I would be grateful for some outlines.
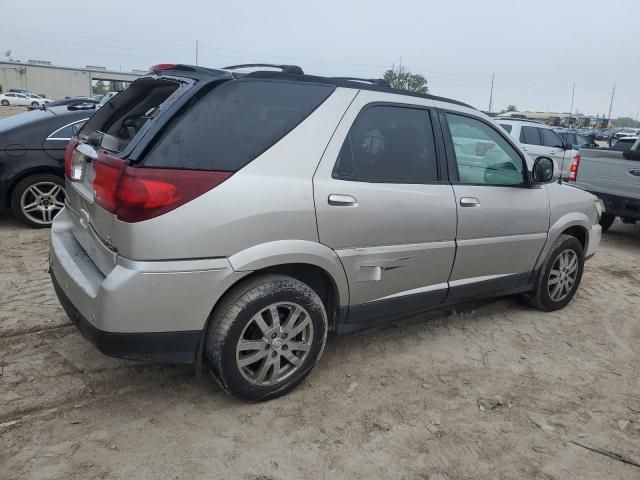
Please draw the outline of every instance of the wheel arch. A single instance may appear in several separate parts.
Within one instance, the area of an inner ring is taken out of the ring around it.
[[[536,269],[540,268],[544,262],[550,250],[560,235],[565,234],[572,236],[578,239],[582,245],[585,253],[587,252],[589,241],[589,234],[591,226],[589,219],[585,214],[578,212],[573,212],[565,215],[556,220],[551,226],[548,233],[548,237],[542,252],[539,257],[536,265]]]

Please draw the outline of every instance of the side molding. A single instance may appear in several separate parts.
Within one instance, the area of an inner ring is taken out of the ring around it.
[[[325,270],[332,278],[338,288],[338,305],[346,307],[349,303],[349,292],[347,278],[342,264],[335,251],[322,244],[305,240],[279,240],[254,246],[233,255],[228,259],[234,271],[253,271],[275,266],[290,264],[310,264]]]

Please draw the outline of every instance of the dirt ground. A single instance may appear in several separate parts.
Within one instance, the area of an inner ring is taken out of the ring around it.
[[[54,295],[47,274],[48,230],[29,230],[6,218],[0,218],[0,457],[0,479],[231,479],[262,480],[315,478],[338,479],[640,479],[640,468],[585,449],[571,442],[607,449],[640,461],[640,227],[616,223],[604,238],[600,253],[588,263],[578,296],[564,311],[544,314],[522,305],[517,299],[504,299],[419,316],[383,328],[330,339],[322,361],[304,385],[284,398],[251,406],[227,397],[210,377],[196,378],[191,368],[129,362],[103,356],[70,325]],[[504,403],[484,412],[478,408],[479,398],[500,395]]]

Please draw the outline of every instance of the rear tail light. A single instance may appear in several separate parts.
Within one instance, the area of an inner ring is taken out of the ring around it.
[[[580,160],[580,155],[576,154],[573,159],[570,168],[568,180],[571,181],[575,182],[577,180],[577,176],[579,168]]]
[[[201,171],[195,170],[160,169],[129,166],[122,160],[100,153],[94,168],[95,176],[93,182],[96,203],[115,215],[122,221],[131,223],[151,219],[181,206],[219,185],[231,176],[232,172]]]
[[[64,161],[65,167],[65,173],[66,177],[71,179],[71,167],[72,157],[76,147],[78,143],[77,140],[69,140],[69,142],[65,151],[65,157],[64,155],[65,163]]]

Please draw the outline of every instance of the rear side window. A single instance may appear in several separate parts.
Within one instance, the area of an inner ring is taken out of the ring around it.
[[[522,126],[520,134],[520,141],[522,144],[535,145],[541,145],[541,140],[539,135],[538,128],[534,127],[526,126]]]
[[[333,172],[333,178],[353,181],[395,183],[424,183],[438,180],[438,173],[433,132],[429,112],[426,110],[396,106],[371,106],[362,111],[353,124],[343,144]]]
[[[509,133],[513,132],[512,131],[512,125],[506,124],[500,124],[502,128],[503,128]]]
[[[225,83],[215,88],[200,99],[185,113],[174,121],[151,150],[143,164],[147,166],[186,169],[226,171],[237,171],[272,146],[300,123],[333,92],[334,87],[325,85],[270,81],[241,80]]]
[[[539,131],[541,138],[543,146],[550,147],[562,147],[563,142],[560,138],[556,133],[549,129],[544,129],[540,128]]]

